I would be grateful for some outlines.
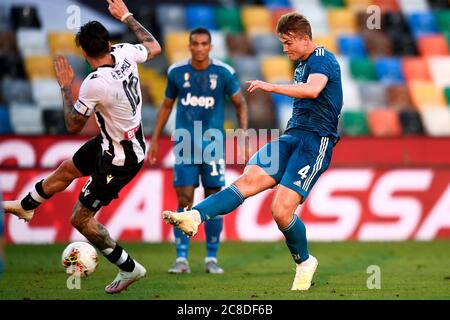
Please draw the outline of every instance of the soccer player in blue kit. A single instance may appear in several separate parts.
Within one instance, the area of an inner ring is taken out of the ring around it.
[[[232,67],[216,59],[210,59],[209,54],[212,49],[211,36],[210,32],[204,28],[196,28],[189,33],[189,47],[191,58],[173,65],[169,67],[167,85],[165,95],[151,140],[151,145],[148,157],[151,164],[156,162],[159,136],[169,117],[176,99],[178,99],[176,117],[176,130],[173,136],[175,141],[174,150],[176,161],[174,168],[174,178],[173,183],[176,191],[178,202],[177,212],[182,212],[186,208],[192,208],[195,188],[199,186],[199,175],[205,192],[205,198],[220,191],[225,184],[224,135],[224,117],[225,99],[228,95],[236,109],[239,126],[242,130],[247,130],[247,109],[245,101],[241,94],[239,82]],[[205,222],[206,245],[205,272],[219,275],[225,271],[217,263],[217,253],[219,246],[220,236],[223,226],[223,219],[220,214]],[[188,261],[189,239],[180,229],[174,228],[177,259],[169,269],[168,273],[191,273]],[[182,139],[183,134],[188,134],[187,139]],[[209,155],[208,150],[217,149]],[[216,133],[209,137],[207,133]]]
[[[305,224],[295,214],[297,207],[305,201],[311,189],[319,177],[329,166],[333,148],[339,138],[337,130],[339,117],[343,102],[340,68],[335,56],[323,47],[316,45],[312,40],[311,26],[304,16],[295,12],[284,15],[279,19],[276,30],[284,51],[291,61],[300,61],[295,71],[293,84],[272,84],[257,80],[249,81],[248,91],[253,92],[258,89],[268,92],[281,94],[294,98],[292,116],[288,123],[286,131],[279,139],[269,142],[250,159],[243,174],[227,188],[195,205],[190,211],[181,214],[164,210],[163,217],[166,222],[174,225],[190,236],[195,235],[199,224],[220,215],[233,211],[247,198],[269,188],[277,186],[271,207],[272,215],[282,233],[285,237],[287,246],[296,264],[296,273],[291,290],[309,290],[318,264],[318,260],[308,252]],[[263,163],[264,154],[271,154],[272,160],[270,164]],[[278,165],[275,173],[273,167]]]

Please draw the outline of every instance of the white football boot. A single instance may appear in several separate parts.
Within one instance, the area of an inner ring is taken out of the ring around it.
[[[118,273],[116,277],[110,284],[105,287],[105,291],[110,294],[120,293],[124,290],[126,290],[128,286],[142,278],[146,276],[146,269],[134,259],[135,265],[135,269],[131,272],[127,272],[122,270]]]
[[[296,270],[296,274],[292,286],[291,290],[299,290],[304,291],[309,289],[311,285],[313,277],[318,265],[318,260],[310,254],[309,258],[303,262],[297,265]]]
[[[201,222],[200,213],[196,210],[187,210],[183,212],[163,211],[163,218],[165,222],[179,228],[184,234],[190,237],[195,235],[198,231],[198,227]]]
[[[3,201],[2,203],[4,212],[6,213],[10,213],[16,215],[19,219],[23,219],[24,221],[29,222],[32,218],[34,214],[34,210],[27,210],[23,209],[22,205],[20,200],[16,200],[12,201]]]

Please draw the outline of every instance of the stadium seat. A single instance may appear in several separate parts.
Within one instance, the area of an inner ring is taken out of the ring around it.
[[[12,131],[12,127],[10,121],[9,108],[5,106],[0,106],[0,134],[9,134],[13,133]]]
[[[13,54],[18,55],[18,49],[16,41],[16,32],[9,30],[0,31],[0,55],[7,54]]]
[[[386,107],[386,89],[384,85],[377,82],[363,82],[358,85],[359,89],[359,93],[361,100],[362,105],[367,109]]]
[[[189,32],[185,31],[181,31],[179,32],[169,32],[165,34],[164,40],[166,57],[170,65],[181,60],[190,58],[190,53],[188,48],[189,42]]]
[[[217,27],[215,19],[215,14],[214,7],[207,5],[188,4],[186,7],[186,24],[189,31],[197,27],[204,27],[210,30],[217,30]]]
[[[241,10],[241,17],[242,23],[246,33],[251,37],[257,34],[266,33],[273,33],[271,22],[271,13],[266,7],[255,5],[252,6],[243,6]]]
[[[408,15],[407,18],[411,32],[416,37],[431,34],[437,33],[437,27],[434,14],[430,12],[415,12]]]
[[[431,77],[433,81],[438,87],[442,88],[450,86],[450,56],[435,56],[427,59]]]
[[[48,44],[50,51],[52,55],[61,54],[72,54],[81,55],[81,49],[76,46],[75,39],[75,35],[70,32],[48,32]]]
[[[334,35],[330,34],[326,36],[313,36],[313,40],[317,45],[321,45],[325,47],[328,50],[335,54],[339,53],[338,52],[336,40],[336,38]]]
[[[293,9],[288,6],[286,7],[280,7],[271,9],[272,23],[272,28],[273,32],[275,32],[278,21],[281,16],[285,14],[293,11]]]
[[[263,78],[262,77],[260,69],[260,60],[252,56],[238,56],[240,55],[232,57],[232,63],[236,71],[236,73],[241,84],[241,87],[247,87],[244,81],[259,79]]]
[[[400,32],[409,32],[409,27],[404,16],[401,12],[387,12],[382,14],[381,21],[381,25],[382,29],[386,32],[393,32],[391,31]]]
[[[432,107],[445,107],[446,103],[443,91],[439,88],[432,82],[412,81],[408,86],[412,102],[416,109],[420,111]]]
[[[365,58],[352,58],[350,61],[350,68],[351,74],[353,79],[357,81],[375,81],[376,77],[374,65],[371,59]]]
[[[10,25],[11,25],[9,17],[8,8],[7,10],[6,4],[0,4],[0,31],[4,31],[9,30],[11,29]]]
[[[445,55],[449,55],[449,49],[447,41],[443,34],[437,34],[435,35],[430,35],[422,36],[418,37],[417,41],[417,45],[419,53],[424,56]]]
[[[399,56],[408,56],[417,55],[416,40],[407,32],[390,31],[388,34],[389,37],[393,46],[393,51],[394,55]]]
[[[36,7],[32,5],[13,5],[10,9],[10,16],[12,25],[14,30],[21,28],[41,28],[41,22],[39,18],[38,11]]]
[[[450,107],[450,87],[446,87],[444,90],[444,94],[447,102],[447,106],[448,104]]]
[[[31,83],[32,92],[34,100],[40,108],[46,109],[47,108],[60,108],[62,105],[62,99],[61,95],[60,88],[56,80],[52,79],[33,79]]]
[[[370,131],[373,136],[380,137],[389,137],[400,136],[402,133],[401,127],[398,114],[395,110],[386,108],[384,109],[378,109],[372,110],[368,112],[368,123]]]
[[[340,122],[341,130],[344,135],[353,136],[364,136],[369,134],[366,112],[360,111],[346,111],[342,113],[342,117]]]
[[[177,32],[186,31],[187,28],[186,23],[186,11],[185,6],[180,5],[176,4],[164,4],[159,4],[156,8],[156,20],[162,32],[162,37],[164,37],[170,32]]]
[[[289,59],[284,56],[278,55],[279,56],[262,57],[261,62],[261,70],[262,76],[264,80],[270,83],[291,83],[293,78],[293,69],[292,64]]]
[[[24,68],[23,61],[20,56],[11,54],[6,54],[4,55],[0,55],[0,78],[6,77],[19,78],[26,78]]]
[[[340,8],[344,7],[344,0],[321,0],[322,5],[328,8]]]
[[[342,82],[343,88],[343,110],[346,111],[361,110],[362,108],[362,102],[358,88],[358,87],[354,81],[350,80],[347,80]]]
[[[401,10],[404,14],[407,14],[415,12],[424,12],[429,11],[429,7],[427,1],[428,0],[398,0]]]
[[[446,9],[448,10],[439,10],[435,11],[435,15],[437,26],[439,31],[442,32],[450,31],[450,9]]]
[[[379,30],[366,30],[360,33],[364,39],[365,47],[368,55],[372,57],[378,57],[393,56],[393,45],[388,35],[383,32]]]
[[[450,6],[450,2],[449,4],[448,0],[428,0],[428,3],[431,9],[435,10],[440,9],[448,9]]]
[[[368,7],[373,4],[373,0],[345,0],[344,2],[347,8],[348,8],[354,11],[366,11],[367,7]]]
[[[310,23],[312,30],[313,36],[325,36],[330,34],[330,30],[327,19],[327,12],[318,0],[312,1],[306,1],[298,0],[293,2],[292,6],[294,10],[300,12],[305,15]]]
[[[402,129],[403,135],[422,135],[425,133],[423,125],[420,114],[417,111],[409,109],[410,110],[403,110],[399,111],[399,118]]]
[[[283,53],[283,49],[281,44],[278,38],[275,34],[257,34],[251,38],[251,42],[255,53],[260,56],[269,56],[278,55]]]
[[[290,1],[288,0],[262,0],[262,3],[266,6],[270,8],[286,7],[290,6]]]
[[[15,134],[43,134],[44,130],[42,118],[42,110],[35,106],[23,106],[19,107],[10,107],[10,114],[11,124]]]
[[[31,87],[28,81],[24,79],[4,78],[1,84],[1,89],[3,98],[7,105],[10,105],[16,103],[31,103],[32,101]]]
[[[215,14],[216,22],[218,26],[223,32],[228,33],[239,33],[243,31],[243,28],[241,23],[240,10],[238,7],[217,7],[215,10]]]
[[[36,79],[49,78],[56,78],[53,65],[53,59],[49,56],[29,56],[24,59],[25,64],[25,68],[27,75],[30,80]]]
[[[20,28],[16,33],[17,41],[17,45],[23,57],[41,55],[49,55],[49,51],[47,41],[47,34],[44,30],[38,29],[30,29]]]
[[[347,56],[350,58],[359,57],[366,57],[366,51],[364,41],[360,35],[354,34],[356,35],[343,35],[339,36],[337,41],[340,54]]]
[[[377,77],[380,82],[387,85],[394,84],[402,83],[404,79],[403,78],[401,67],[401,63],[399,59],[391,57],[393,58],[382,58],[376,59],[375,64],[375,68]]]
[[[47,110],[43,110],[42,114],[44,125],[44,130],[45,134],[54,135],[58,135],[67,134],[67,131],[65,125],[64,115],[64,111],[61,109],[56,110],[48,109]]]
[[[421,57],[406,57],[401,59],[402,68],[402,72],[404,77],[407,82],[417,80],[423,81],[427,81],[431,79],[430,77],[428,65],[425,59]]]
[[[409,109],[413,108],[413,104],[411,100],[410,93],[407,86],[402,84],[392,85],[386,88],[386,93],[387,103],[390,108],[393,108],[398,110]]]
[[[327,18],[329,31],[335,34],[352,34],[357,32],[357,23],[355,15],[351,10],[347,9],[331,9],[327,11],[328,20]]]
[[[374,0],[373,3],[374,5],[378,6],[381,10],[382,13],[391,12],[398,12],[400,11],[400,7],[397,1],[398,0]]]
[[[228,49],[228,51],[231,57],[238,55],[252,55],[253,53],[253,49],[250,41],[248,37],[243,33],[230,33],[226,35],[226,41]]]
[[[450,136],[450,108],[429,108],[422,111],[422,118],[425,129],[428,135],[435,136]]]

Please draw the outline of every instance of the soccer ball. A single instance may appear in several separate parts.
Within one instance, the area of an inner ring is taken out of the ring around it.
[[[81,277],[85,277],[93,273],[96,269],[98,258],[96,250],[93,246],[86,242],[73,242],[66,247],[63,252],[61,258],[62,264],[65,269],[66,273],[72,275],[78,275]]]

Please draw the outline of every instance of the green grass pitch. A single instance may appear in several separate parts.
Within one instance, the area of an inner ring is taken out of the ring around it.
[[[251,300],[336,299],[450,299],[450,241],[435,241],[431,242],[388,242],[370,243],[358,242],[310,243],[310,250],[320,261],[314,280],[314,284],[308,292],[291,292],[290,288],[294,275],[294,266],[288,250],[283,242],[262,243],[226,242],[222,244],[219,253],[219,261],[226,271],[224,275],[209,275],[204,272],[203,265],[205,246],[202,242],[191,242],[190,261],[192,273],[188,275],[167,275],[167,270],[174,259],[174,245],[170,243],[154,244],[122,243],[124,247],[148,269],[147,277],[131,286],[123,293],[111,296],[104,293],[104,288],[115,276],[118,270],[100,255],[98,268],[94,274],[81,281],[81,290],[68,290],[66,283],[67,278],[60,263],[60,256],[65,245],[7,245],[5,252],[5,270],[0,282],[0,299],[146,299],[177,300],[204,299],[212,300],[241,299]],[[367,280],[372,274],[367,273],[367,268],[372,265],[379,265],[381,273],[381,289],[367,289]]]

